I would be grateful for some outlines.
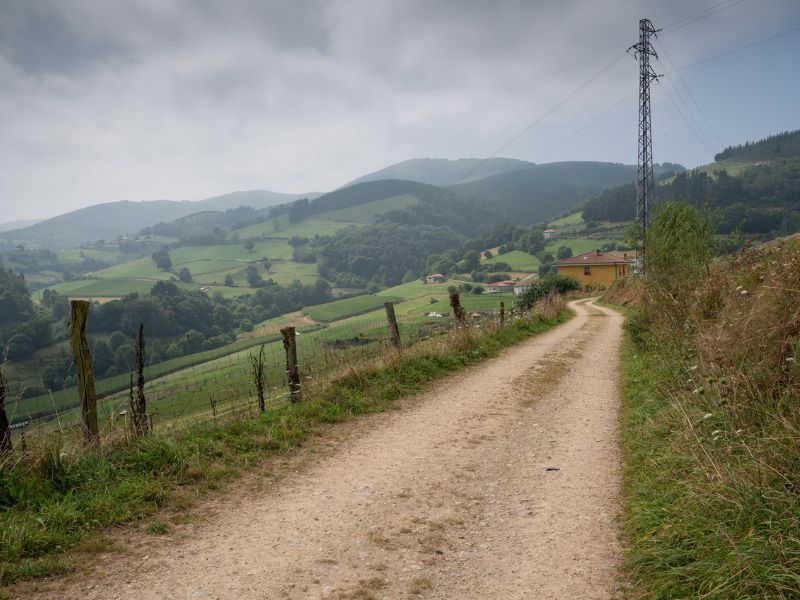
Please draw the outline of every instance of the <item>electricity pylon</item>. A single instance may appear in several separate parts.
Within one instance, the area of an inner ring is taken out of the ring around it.
[[[641,232],[640,260],[644,260],[646,241],[646,234],[649,223],[649,211],[653,203],[653,194],[655,185],[653,167],[650,86],[651,81],[657,81],[660,76],[656,74],[649,62],[651,57],[659,59],[651,41],[651,37],[655,37],[660,30],[655,28],[649,19],[644,18],[639,21],[640,31],[639,42],[630,47],[628,51],[633,50],[634,57],[639,61],[640,70],[639,85],[639,117],[637,177],[636,220]]]

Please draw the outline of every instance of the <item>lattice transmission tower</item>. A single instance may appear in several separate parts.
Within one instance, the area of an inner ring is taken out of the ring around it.
[[[660,29],[656,29],[649,19],[645,18],[639,21],[639,28],[640,32],[639,41],[628,49],[639,62],[639,114],[636,219],[641,231],[640,257],[643,262],[646,243],[646,234],[649,223],[649,212],[654,200],[653,196],[655,184],[653,168],[652,133],[650,91],[650,85],[652,81],[657,81],[660,76],[656,74],[650,63],[650,57],[659,59],[650,38],[656,37]]]

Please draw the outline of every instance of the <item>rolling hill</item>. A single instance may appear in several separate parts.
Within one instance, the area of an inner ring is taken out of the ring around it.
[[[534,163],[508,158],[491,158],[485,159],[469,158],[454,160],[435,158],[421,158],[408,160],[392,165],[380,170],[363,176],[349,183],[345,187],[369,181],[393,179],[408,180],[440,186],[444,186],[473,181],[531,166]]]
[[[591,162],[561,162],[530,166],[507,173],[499,174],[473,182],[450,186],[450,189],[463,196],[494,202],[505,220],[515,223],[529,224],[553,218],[600,191],[634,181],[636,166],[613,163]]]
[[[0,240],[58,249],[72,248],[84,243],[96,242],[100,239],[112,240],[120,235],[131,234],[156,223],[175,220],[198,212],[230,209],[245,205],[257,208],[263,208],[291,201],[301,197],[315,197],[319,194],[290,195],[262,190],[251,190],[231,193],[198,201],[176,201],[162,200],[137,202],[122,201],[99,204],[60,215],[23,228],[0,233]]]

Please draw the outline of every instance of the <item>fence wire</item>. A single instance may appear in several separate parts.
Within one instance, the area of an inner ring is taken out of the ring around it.
[[[285,353],[279,324],[243,338],[226,347],[145,366],[144,372],[148,414],[153,432],[165,434],[213,420],[255,417],[258,413],[257,395],[252,372],[251,355],[257,355],[263,349],[265,368],[264,390],[266,410],[274,409],[289,401]],[[396,352],[391,342],[388,322],[384,316],[373,313],[328,324],[297,324],[296,339],[301,385],[305,393],[313,393],[323,389],[354,366],[381,363]],[[57,432],[78,442],[80,430],[79,398],[77,388],[72,387],[27,398],[6,400],[6,409],[13,424],[12,435],[18,447],[24,436],[49,436]],[[131,373],[96,380],[98,418],[102,440],[114,440],[129,435]],[[402,348],[407,349],[422,343],[433,343],[454,328],[453,318],[446,317],[397,314]],[[486,313],[469,318],[479,327],[497,321],[497,313]]]

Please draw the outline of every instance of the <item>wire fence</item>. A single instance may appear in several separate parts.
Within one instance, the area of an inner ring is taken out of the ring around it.
[[[156,434],[167,434],[214,420],[255,417],[259,411],[251,357],[261,353],[264,361],[264,397],[266,410],[272,410],[290,401],[285,350],[281,333],[268,328],[221,349],[146,366],[144,370],[148,417],[151,430]],[[326,325],[297,323],[296,343],[303,394],[314,395],[356,366],[383,364],[397,353],[390,337],[389,322],[382,314],[375,312]],[[78,389],[74,387],[29,398],[6,399],[6,409],[12,424],[12,440],[16,450],[24,451],[34,438],[45,438],[57,434],[67,443],[81,444],[81,431]],[[113,443],[130,435],[131,423],[130,402],[135,376],[128,373],[96,381],[98,421],[102,443]],[[403,352],[424,344],[433,345],[445,342],[447,336],[455,327],[454,318],[433,313],[437,316],[398,314],[397,320]],[[473,326],[480,328],[498,323],[498,312],[481,312],[466,316]]]

